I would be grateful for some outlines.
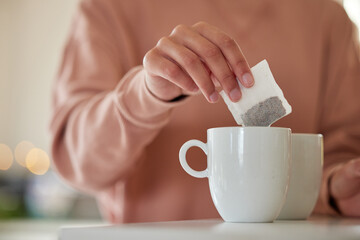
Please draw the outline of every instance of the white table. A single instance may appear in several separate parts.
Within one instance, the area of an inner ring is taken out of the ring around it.
[[[151,223],[143,223],[93,227],[71,228],[67,227],[60,230],[60,240],[75,240],[80,239],[95,240],[144,239],[154,239],[158,240],[165,239],[175,239],[188,240],[193,239],[200,240],[204,239],[208,240],[217,239],[235,239],[258,240],[262,239],[271,240],[293,239],[306,240],[360,240],[360,219],[346,219],[323,217],[313,217],[305,221],[276,221],[273,223],[225,223],[221,220],[204,220],[182,221]]]
[[[80,219],[76,220],[54,219],[20,219],[6,220],[2,219],[0,222],[0,240],[57,240],[60,227],[67,226],[77,227],[94,226],[104,225],[105,223],[100,220]]]

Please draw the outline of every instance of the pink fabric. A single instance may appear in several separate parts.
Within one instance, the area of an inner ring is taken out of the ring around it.
[[[210,197],[207,179],[196,179],[183,172],[178,160],[178,152],[181,145],[189,139],[199,139],[206,142],[206,128],[237,125],[222,101],[216,104],[208,104],[201,94],[176,102],[162,102],[146,89],[142,59],[146,52],[151,49],[162,36],[168,35],[177,24],[191,25],[201,20],[206,21],[224,30],[239,43],[251,66],[266,58],[277,81],[293,109],[293,113],[276,123],[275,126],[290,127],[294,132],[309,133],[323,133],[325,142],[325,173],[317,210],[326,213],[334,212],[328,204],[327,182],[330,169],[360,155],[360,106],[359,102],[360,84],[359,49],[355,37],[353,26],[341,6],[329,0],[306,0],[302,1],[272,0],[241,1],[203,0],[164,1],[158,0],[98,1],[81,1],[74,19],[60,69],[53,90],[53,111],[51,124],[53,161],[56,170],[71,185],[95,196],[105,217],[111,222],[138,222],[209,218],[219,217]],[[196,169],[204,169],[206,165],[205,156],[200,150],[194,149],[189,152],[190,165]]]

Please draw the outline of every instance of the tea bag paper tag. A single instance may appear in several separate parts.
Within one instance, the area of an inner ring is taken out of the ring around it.
[[[277,84],[272,74],[269,66],[266,60],[265,59],[250,69],[255,79],[255,84],[250,88],[246,88],[241,85],[239,81],[238,82],[242,92],[242,98],[236,103],[232,102],[223,90],[220,94],[224,100],[237,123],[237,124],[245,126],[269,126],[281,118],[291,113],[292,109],[291,107],[285,98],[283,92]]]

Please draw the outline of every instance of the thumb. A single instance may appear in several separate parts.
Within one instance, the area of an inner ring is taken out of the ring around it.
[[[345,165],[335,172],[330,182],[330,194],[336,199],[346,199],[351,197],[355,195],[360,192],[360,158],[347,162]]]

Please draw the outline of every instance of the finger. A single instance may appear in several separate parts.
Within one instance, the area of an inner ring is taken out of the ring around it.
[[[198,91],[198,87],[188,75],[177,65],[168,59],[161,55],[159,51],[156,48],[151,50],[145,55],[143,65],[152,76],[159,76],[163,78],[168,80],[176,85],[181,88],[191,92],[195,92]]]
[[[204,22],[199,22],[192,27],[210,41],[220,48],[223,54],[229,63],[236,76],[237,76],[241,83],[245,87],[251,87],[254,83],[254,79],[249,66],[246,59],[237,43],[233,39],[223,32],[217,28],[211,25]]]
[[[336,199],[344,199],[349,198],[359,193],[360,193],[360,159],[356,159],[349,162],[342,167],[335,173],[331,179],[330,186],[330,192],[332,196]]]
[[[180,44],[183,45],[199,56],[200,56],[212,73],[218,80],[224,90],[233,102],[236,102],[240,100],[241,96],[240,88],[233,72],[230,68],[224,56],[219,48],[214,44],[205,38],[192,28],[186,26],[180,25],[175,28],[170,37]]]
[[[221,87],[220,83],[214,75],[210,70],[206,64],[204,62],[203,65],[206,70],[208,74],[209,76],[210,74],[210,79],[211,79],[216,89],[217,92],[218,90],[218,92],[222,90]]]
[[[339,209],[341,214],[345,216],[352,217],[360,217],[360,193],[357,194],[351,197],[344,199],[337,200],[337,206]]]
[[[164,36],[159,42],[157,46],[161,53],[174,60],[180,67],[184,69],[193,80],[199,88],[208,101],[213,103],[217,101],[219,97],[217,92],[215,91],[215,87],[211,80],[209,75],[202,62],[198,56],[193,52],[187,48],[174,42],[170,39]]]

